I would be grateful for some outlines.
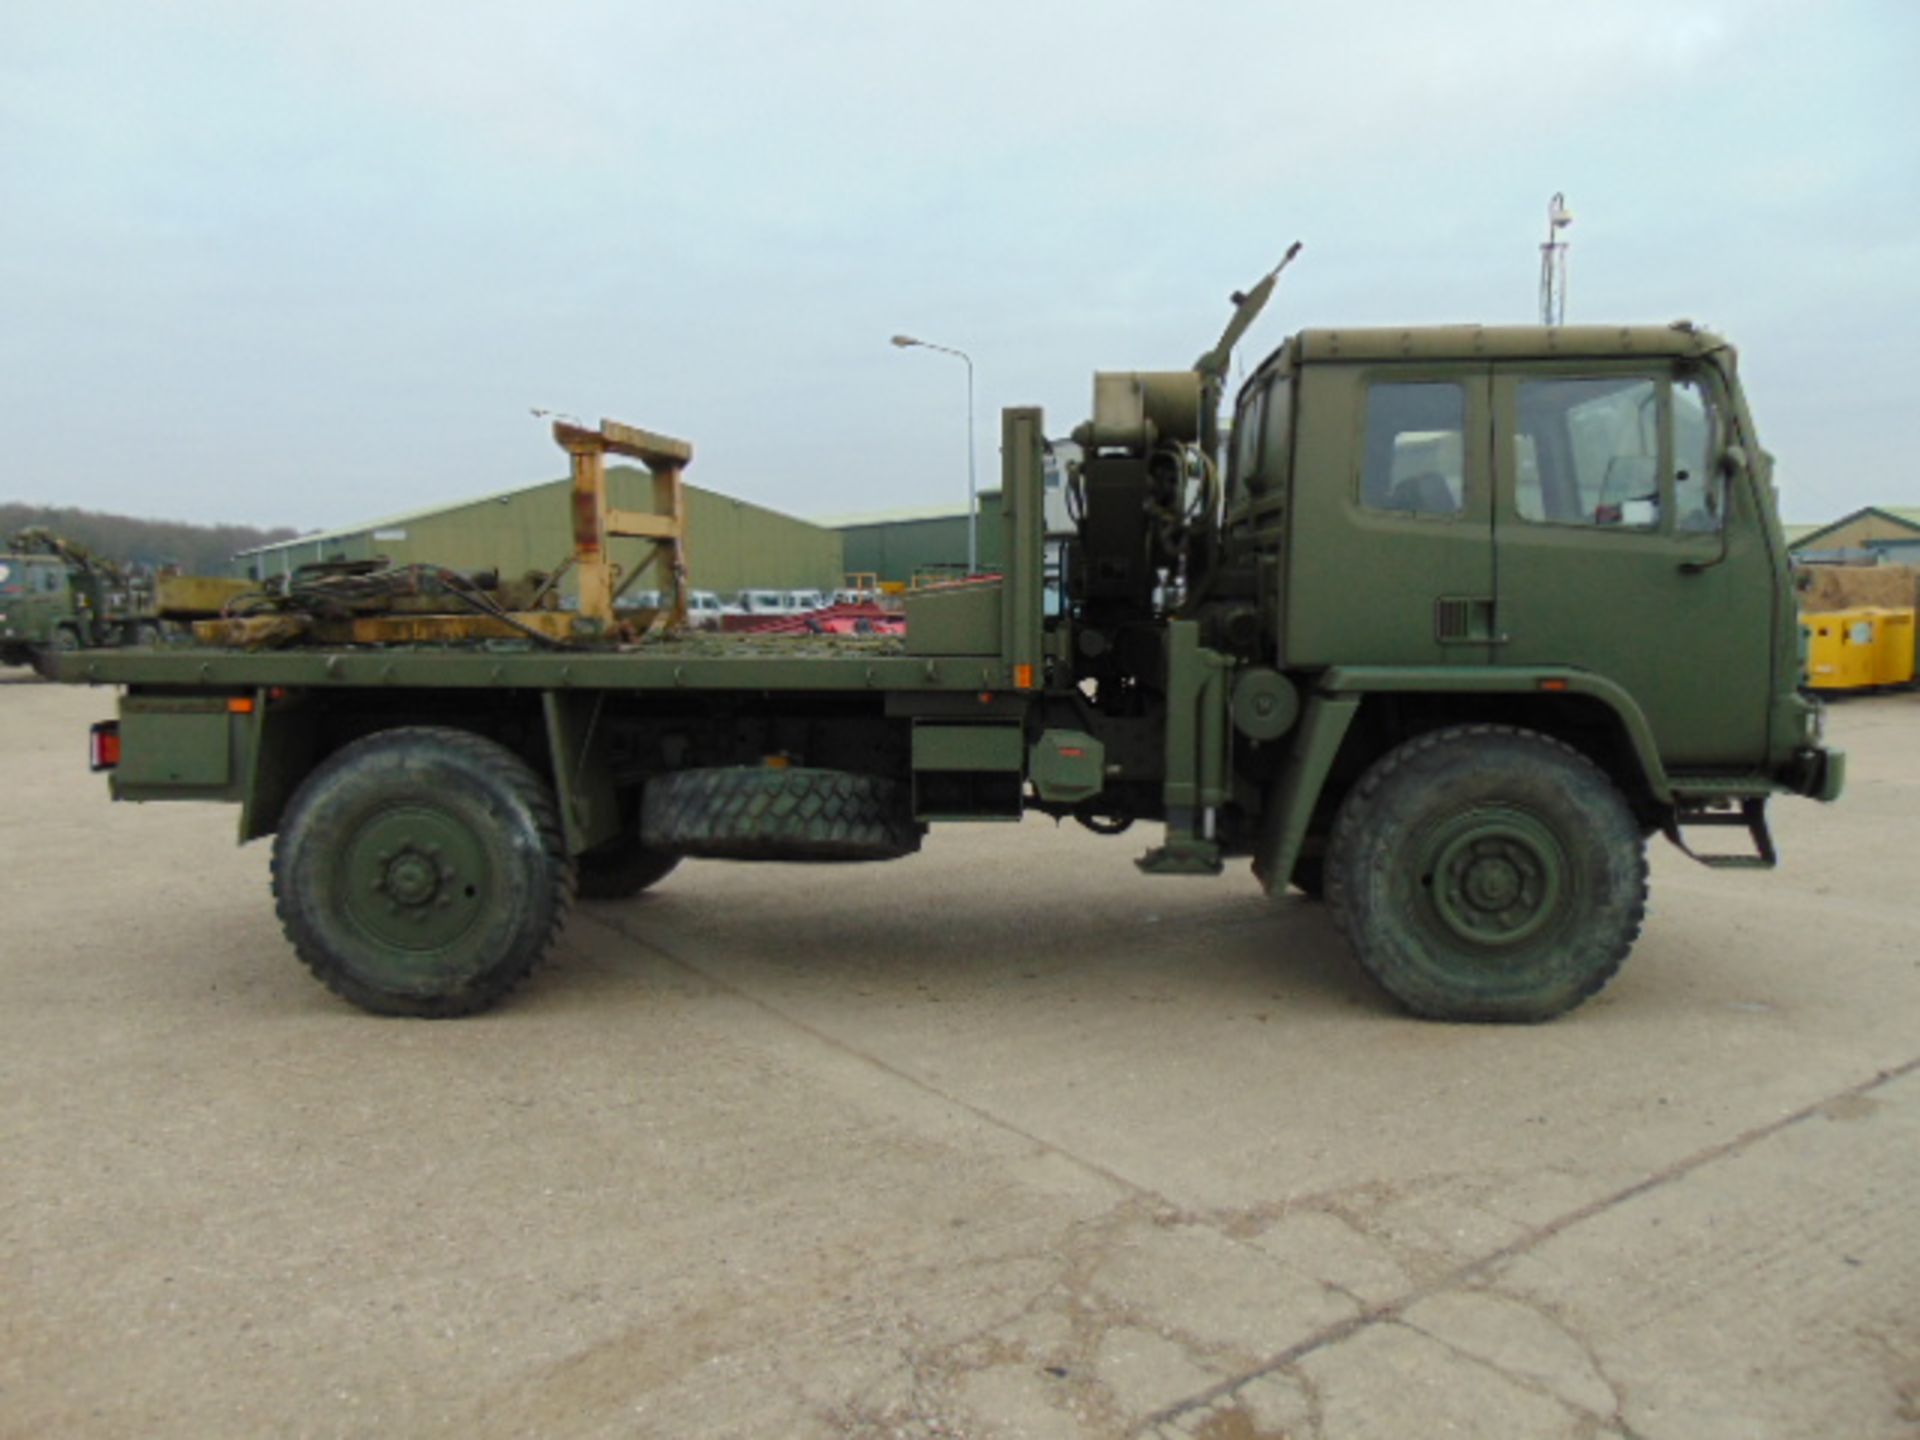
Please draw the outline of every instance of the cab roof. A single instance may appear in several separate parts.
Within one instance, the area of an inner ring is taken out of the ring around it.
[[[1723,339],[1684,320],[1665,325],[1579,326],[1486,326],[1469,324],[1419,327],[1304,328],[1286,346],[1296,361],[1425,359],[1454,360],[1517,358],[1595,358],[1639,355],[1698,356],[1726,347]]]

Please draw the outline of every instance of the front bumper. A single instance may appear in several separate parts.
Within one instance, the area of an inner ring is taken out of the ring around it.
[[[1846,753],[1842,750],[1823,747],[1809,747],[1798,752],[1787,782],[1792,792],[1824,802],[1837,800],[1844,790],[1846,761]]]

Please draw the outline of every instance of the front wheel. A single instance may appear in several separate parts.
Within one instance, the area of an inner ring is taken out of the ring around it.
[[[1333,830],[1328,869],[1328,898],[1363,968],[1408,1010],[1442,1020],[1539,1022],[1567,1012],[1601,989],[1624,962],[1644,919],[1647,885],[1644,841],[1624,797],[1604,773],[1572,747],[1535,732],[1490,724],[1446,728],[1408,741],[1377,762],[1344,802]]]
[[[336,994],[376,1014],[442,1019],[475,1013],[496,1004],[537,966],[558,935],[574,897],[575,879],[551,790],[517,755],[490,739],[452,728],[408,727],[380,732],[342,748],[311,774],[293,796],[275,839],[272,870],[276,906],[285,932],[303,963]]]

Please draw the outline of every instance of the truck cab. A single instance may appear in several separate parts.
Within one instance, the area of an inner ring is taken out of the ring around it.
[[[77,608],[78,598],[69,578],[67,565],[50,556],[8,554],[0,556],[0,664],[21,665],[34,663],[44,652],[76,650],[82,644],[84,617]]]
[[[1239,391],[1227,475],[1226,528],[1232,552],[1267,551],[1274,569],[1269,626],[1278,664],[1296,672],[1395,666],[1455,674],[1477,689],[1515,671],[1567,670],[1568,691],[1606,697],[1607,727],[1625,726],[1669,780],[1755,778],[1818,791],[1815,704],[1799,696],[1795,610],[1769,469],[1739,387],[1735,352],[1725,341],[1683,322],[1668,327],[1441,327],[1419,330],[1306,330],[1289,339]]]

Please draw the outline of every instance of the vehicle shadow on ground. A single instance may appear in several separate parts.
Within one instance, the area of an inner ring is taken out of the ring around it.
[[[1322,906],[1293,895],[1273,901],[1256,893],[1223,904],[1126,905],[1090,915],[1085,896],[1066,894],[1009,905],[986,885],[922,899],[919,904],[824,905],[797,892],[718,905],[706,895],[676,896],[671,889],[621,902],[582,902],[554,962],[533,978],[523,1004],[646,1007],[663,989],[686,995],[713,988],[740,991],[769,1006],[839,1002],[868,1008],[926,1004],[995,1005],[1016,994],[1053,1002],[1177,1002],[1185,1006],[1396,1014],[1395,1006],[1362,975]]]

